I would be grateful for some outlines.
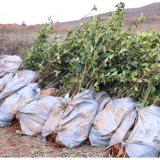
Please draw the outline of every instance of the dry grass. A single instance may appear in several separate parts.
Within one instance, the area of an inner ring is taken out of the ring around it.
[[[12,24],[14,25],[0,25],[0,54],[14,55],[18,55],[21,56],[24,51],[23,52],[23,47],[26,47],[27,50],[25,52],[26,54],[28,50],[29,51],[30,48],[36,40],[39,29],[41,29],[44,25],[21,26],[16,24]],[[53,35],[50,35],[49,42],[53,41],[54,36],[58,34],[60,34],[60,41],[62,41],[66,35],[68,27],[69,26],[64,26],[60,27],[53,27]],[[23,43],[25,41],[27,42],[24,46]]]
[[[153,23],[146,23],[148,24],[142,23],[138,24],[138,27],[133,26],[131,31],[129,32],[134,32],[135,33],[140,32],[141,33],[145,31],[149,33],[149,32],[153,31],[157,31],[160,32],[160,30],[159,23],[155,23],[151,22]],[[125,25],[126,27],[129,25]]]
[[[39,29],[43,27],[40,24],[38,28],[37,25],[31,27],[27,26],[20,26],[16,28],[11,25],[10,25],[5,28],[0,25],[0,54],[15,55],[22,55],[23,51],[23,47],[26,47],[28,49],[24,52],[27,53],[34,42],[36,40]],[[156,31],[160,32],[159,26],[160,22],[158,21],[151,21],[147,23],[141,23],[138,28],[134,27],[133,28],[132,32],[138,32],[148,31],[146,32],[152,31]],[[68,25],[65,26],[53,27],[53,35],[50,35],[49,42],[52,42],[54,38],[55,35],[60,34],[60,41],[63,41],[67,34],[67,31],[69,27],[73,28],[77,27],[73,25],[68,26]],[[126,23],[123,24],[126,26],[128,26],[132,24],[132,22]],[[23,42],[26,41],[27,43],[23,46]]]
[[[33,43],[34,42],[33,37],[36,38],[37,31],[36,33],[36,31],[32,31],[21,29],[0,29],[0,54],[17,55],[21,55],[23,47],[24,47],[23,44],[24,41],[27,41],[27,44],[25,46],[29,51],[30,47]]]
[[[5,126],[5,127],[0,128],[0,157],[14,157],[12,158],[19,157],[28,157],[32,158],[37,157],[35,158],[42,157],[69,157],[67,158],[76,157],[81,157],[86,158],[90,157],[99,158],[105,153],[104,150],[107,147],[92,147],[84,143],[77,147],[71,149],[65,148],[67,147],[59,148],[55,148],[53,144],[42,143],[42,136],[40,135],[34,136],[30,136],[20,135],[20,136],[16,138],[11,135],[16,134],[10,132],[4,133],[8,127]]]

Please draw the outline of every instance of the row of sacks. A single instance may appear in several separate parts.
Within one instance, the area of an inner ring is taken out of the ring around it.
[[[43,137],[52,136],[56,144],[67,146],[74,147],[80,144],[88,138],[92,146],[108,146],[107,151],[103,156],[120,157],[157,157],[159,153],[160,149],[160,110],[159,106],[152,106],[143,108],[138,106],[131,98],[124,98],[113,100],[111,100],[111,97],[105,92],[94,93],[93,90],[88,90],[75,96],[73,100],[72,100],[66,95],[65,99],[57,103],[51,113],[45,125],[42,130]],[[107,101],[109,103],[106,105]]]
[[[89,139],[91,143],[91,146],[107,146],[106,152],[102,157],[129,157],[133,158],[142,157],[158,157],[160,150],[160,108],[157,106],[143,107],[143,104],[137,104],[129,98],[124,98],[110,101],[106,106],[104,106],[105,100],[101,100],[99,97],[100,103],[99,105],[101,110],[96,116],[93,124],[90,131],[89,135]],[[102,110],[102,106],[106,107]],[[104,92],[99,92],[102,93]]]
[[[0,105],[2,104],[6,97],[10,96],[10,95],[24,87],[31,83],[38,75],[38,73],[34,71],[28,70],[18,71],[19,68],[22,63],[22,59],[18,56],[14,56],[4,55],[2,56],[0,56]]]
[[[37,83],[31,83],[37,76],[36,72],[27,70],[21,71],[17,71],[22,61],[18,56],[4,56],[0,58],[0,110],[0,126],[9,125],[13,119],[17,119],[20,123],[21,131],[23,134],[30,135],[42,134],[44,138],[43,140],[52,141],[57,144],[68,147],[68,144],[71,148],[77,146],[87,139],[89,139],[91,146],[106,146],[106,153],[102,156],[107,157],[157,157],[159,153],[160,147],[159,125],[160,117],[159,119],[160,111],[158,106],[143,107],[139,106],[130,98],[124,98],[113,100],[111,98],[107,93],[103,91],[96,93],[90,89],[78,94],[71,100],[68,93],[64,98],[60,97],[55,97],[57,92],[49,88],[47,90],[41,91],[41,86]]]
[[[90,89],[78,94],[71,100],[68,93],[64,98],[49,96],[40,91],[40,86],[36,83],[31,83],[22,89],[5,99],[5,100],[0,108],[0,126],[8,125],[13,118],[17,117],[21,126],[21,131],[23,134],[30,135],[42,134],[45,140],[51,139],[55,143],[66,147],[70,146],[70,148],[78,146],[88,138],[92,146],[104,146],[108,147],[104,156],[121,157],[157,157],[159,153],[160,147],[159,129],[160,127],[159,123],[160,119],[160,108],[156,106],[144,107],[146,108],[137,107],[135,102],[130,98],[123,98],[114,100],[105,92],[94,93],[94,91]]]

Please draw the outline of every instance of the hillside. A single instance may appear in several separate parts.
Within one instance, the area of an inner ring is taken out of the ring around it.
[[[142,7],[137,8],[133,8],[125,9],[124,20],[124,25],[129,26],[127,25],[132,25],[133,21],[138,21],[138,19],[141,15],[142,12],[144,14],[146,18],[146,22],[145,22],[142,24],[140,24],[139,29],[140,31],[148,29],[153,30],[159,29],[160,21],[160,2],[156,2]],[[63,26],[68,26],[72,27],[76,26],[76,22],[78,21],[70,21],[68,22],[61,22],[60,25]],[[111,12],[107,12],[102,14],[103,17],[105,17]],[[91,19],[94,17],[92,16],[89,18]],[[82,17],[81,21],[83,19]]]
[[[140,24],[139,29],[140,31],[147,30],[159,30],[160,20],[160,2],[155,2],[157,3],[150,4],[142,7],[136,8],[125,9],[124,21],[124,25],[129,26],[127,25],[132,25],[133,21],[137,21],[139,17],[140,17],[142,12],[145,16],[147,20],[147,21],[142,24]],[[37,30],[43,27],[44,26],[43,24],[31,25],[27,26],[23,26],[16,24],[0,24],[0,29],[7,29],[11,30],[20,29]],[[56,34],[58,34],[62,33],[62,34],[67,32],[67,30],[69,27],[74,28],[76,25],[78,20],[74,20],[76,21],[60,22],[60,27],[54,27],[54,30]],[[102,16],[105,17],[110,13],[108,11],[107,13],[103,13]],[[91,21],[93,17],[91,15],[90,20]],[[83,20],[83,18],[79,20]]]

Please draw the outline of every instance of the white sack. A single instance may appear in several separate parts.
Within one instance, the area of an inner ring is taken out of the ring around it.
[[[94,95],[93,95],[95,100],[97,101],[98,105],[98,109],[96,115],[100,113],[98,112],[100,112],[105,108],[105,104],[111,99],[110,95],[108,93],[104,91],[99,91],[101,92],[94,93]]]
[[[0,108],[0,125],[1,127],[7,125],[9,125],[10,121],[14,118],[17,111],[18,106],[20,106],[25,100],[26,102],[26,99],[30,98],[36,95],[37,94],[36,90],[41,87],[40,86],[40,85],[36,83],[32,83],[28,85],[17,92],[11,95],[7,98],[5,100],[2,104]]]
[[[4,56],[0,56],[0,77],[2,77],[9,73],[15,72],[20,66],[22,62],[22,60],[19,56],[13,55],[15,56],[6,55],[2,55]]]
[[[83,142],[88,136],[91,125],[93,122],[98,108],[98,104],[97,103],[94,99],[93,97],[94,91],[90,89],[89,89],[84,92],[77,94],[73,99],[69,98],[69,94],[66,95],[64,100],[59,101],[54,107],[51,114],[46,123],[42,131],[42,136],[45,137],[50,134],[53,133],[57,133],[61,142],[66,146],[68,147],[68,143],[69,144],[71,148],[77,146]]]
[[[24,71],[19,71],[14,74],[15,73],[10,73],[6,75],[2,78],[0,80],[0,100],[6,97],[12,93],[19,90],[20,89],[25,86],[29,84],[33,80],[35,79],[33,78],[36,78],[38,74],[34,71],[26,70],[22,70]]]
[[[34,135],[39,134],[42,132],[42,128],[43,128],[50,114],[56,103],[63,99],[64,98],[58,97],[46,96],[42,96],[38,93],[35,97],[28,99],[21,104],[17,109],[17,110],[16,114],[18,115],[20,121],[21,129],[22,133],[28,135]]]
[[[127,116],[115,133],[111,138],[111,140],[109,144],[111,146],[118,143],[122,144],[125,148],[128,155],[132,158],[147,157],[147,158],[152,157],[158,157],[158,153],[160,152],[160,107],[155,106],[152,106],[148,107],[142,108],[138,110],[137,109]],[[135,127],[128,138],[125,143],[123,140],[125,136],[134,123],[135,119],[139,120],[138,121]]]
[[[89,139],[91,143],[91,146],[105,146],[109,145],[109,142],[111,137],[118,127],[122,121],[125,116],[132,111],[133,111],[136,104],[131,98],[120,98],[122,99],[118,99],[110,101],[105,108],[105,109],[100,112],[99,113],[95,118],[94,123],[91,128],[89,135]]]

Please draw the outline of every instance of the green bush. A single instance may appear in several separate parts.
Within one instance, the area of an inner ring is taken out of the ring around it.
[[[45,46],[46,38],[47,40],[46,33],[51,29],[52,23],[46,24],[45,28],[39,34],[39,40],[32,48],[26,63],[29,69],[39,70],[42,75],[49,74],[53,77],[57,77],[62,85],[61,88],[61,93],[65,94],[66,92],[70,92],[70,95],[74,95],[89,88],[90,88],[96,91],[103,90],[107,91],[111,96],[116,97],[117,95],[120,97],[131,97],[139,103],[142,103],[146,106],[157,102],[160,95],[160,63],[159,65],[160,57],[159,50],[160,40],[160,34],[156,32],[131,33],[131,26],[127,28],[123,28],[123,18],[125,11],[124,12],[125,3],[120,3],[116,6],[116,10],[104,18],[99,15],[94,17],[92,22],[86,22],[78,24],[76,29],[69,29],[65,40],[61,43],[54,42],[49,46]],[[138,22],[144,22],[145,18],[142,14]],[[133,22],[134,26],[138,27],[138,23]]]

